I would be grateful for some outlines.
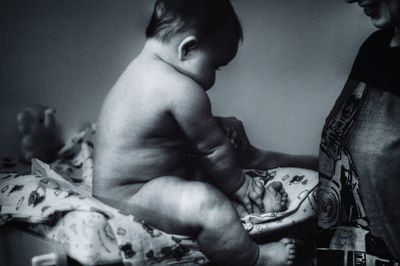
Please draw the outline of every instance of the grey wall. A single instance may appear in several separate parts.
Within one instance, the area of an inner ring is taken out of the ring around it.
[[[286,152],[316,154],[318,149],[320,131],[325,117],[332,106],[343,85],[359,46],[372,30],[369,22],[357,7],[348,5],[340,1],[320,0],[232,0],[244,26],[245,39],[235,60],[218,74],[216,86],[210,91],[215,115],[235,115],[244,121],[250,139],[256,144],[264,148]],[[144,42],[144,29],[151,12],[152,0],[39,0],[35,1],[7,0],[0,3],[0,122],[0,155],[14,153],[18,145],[15,117],[18,111],[32,103],[49,105],[57,109],[57,119],[62,124],[66,137],[75,132],[86,123],[95,121],[103,98],[128,63],[139,53]]]

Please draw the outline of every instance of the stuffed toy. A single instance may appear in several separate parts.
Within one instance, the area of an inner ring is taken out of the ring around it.
[[[61,142],[57,132],[55,118],[55,110],[46,106],[38,105],[34,105],[29,107],[28,107],[18,113],[17,117],[18,129],[21,133],[22,137],[20,150],[23,161],[30,163],[32,158],[36,158],[45,162],[49,162],[56,159],[57,151],[60,146]]]

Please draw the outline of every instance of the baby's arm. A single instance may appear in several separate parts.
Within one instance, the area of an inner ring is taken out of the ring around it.
[[[246,175],[239,167],[236,161],[234,150],[218,125],[216,120],[211,113],[211,107],[209,99],[205,92],[200,88],[181,88],[176,94],[171,109],[173,115],[187,137],[195,147],[197,154],[202,165],[205,170],[212,178],[211,182],[221,189],[224,193],[231,196],[235,199],[242,203],[248,212],[253,212],[252,204],[254,204],[263,212],[264,206],[263,200],[265,187]]]
[[[211,113],[211,107],[209,99],[204,90],[199,87],[189,87],[178,88],[171,108],[172,113],[178,123],[188,139],[193,144],[204,170],[214,179],[210,181],[220,188],[223,192],[230,195],[237,191],[244,182],[245,178],[244,174],[237,164],[234,151],[228,140],[225,137]]]

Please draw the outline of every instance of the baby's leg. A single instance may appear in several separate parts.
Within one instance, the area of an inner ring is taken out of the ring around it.
[[[260,255],[256,265],[270,266],[293,265],[295,261],[296,256],[295,241],[287,238],[284,238],[280,240],[281,241],[260,245]]]
[[[243,227],[235,210],[226,196],[212,186],[206,183],[198,181],[191,181],[176,177],[160,177],[147,182],[129,201],[135,205],[135,215],[139,217],[151,225],[165,232],[173,234],[187,235],[196,238],[199,246],[202,251],[211,261],[225,265],[254,265],[257,259],[258,253],[258,246],[252,241]]]
[[[258,206],[253,205],[254,213],[263,213],[278,212],[283,211],[287,209],[288,201],[288,195],[285,191],[281,182],[275,181],[270,183],[266,186],[263,201],[265,208],[264,212],[260,212],[257,207]],[[243,217],[249,214],[243,206],[236,202],[233,202],[233,204],[240,217]]]
[[[282,183],[278,181],[271,182],[273,183],[267,185],[264,198],[265,212],[275,212],[284,211],[287,207],[288,201],[287,203],[288,197],[288,196],[283,187]]]
[[[288,195],[283,187],[283,184],[279,181],[275,181],[268,183],[266,187],[263,201],[265,208],[264,213],[275,212],[280,212],[286,210],[288,206]],[[206,173],[201,166],[200,163],[194,160],[191,166],[192,172],[192,176],[197,177],[192,180],[197,180],[206,182],[208,181],[204,177]],[[236,202],[232,202],[236,209],[240,217],[243,217],[248,214],[244,207]],[[258,209],[256,205],[253,205],[255,213],[262,213]]]
[[[176,177],[160,177],[147,183],[129,200],[135,206],[135,214],[151,225],[168,233],[188,235],[196,238],[200,248],[211,261],[225,265],[253,265],[257,263],[261,265],[286,265],[291,262],[293,250],[287,243],[278,242],[261,246],[262,253],[259,257],[259,247],[250,238],[248,234],[244,229],[236,212],[228,198],[214,187],[203,182],[191,181]]]

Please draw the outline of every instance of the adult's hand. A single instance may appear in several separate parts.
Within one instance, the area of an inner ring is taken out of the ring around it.
[[[237,158],[241,167],[246,168],[252,160],[254,160],[255,153],[255,148],[250,142],[245,131],[242,121],[234,117],[215,117],[218,124],[234,148],[236,152]]]

